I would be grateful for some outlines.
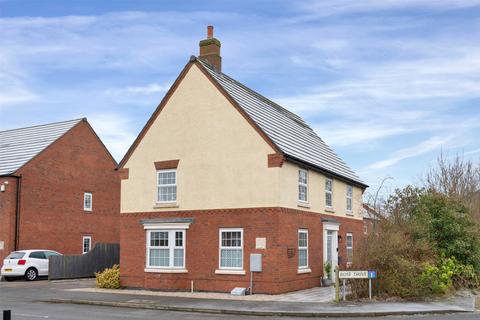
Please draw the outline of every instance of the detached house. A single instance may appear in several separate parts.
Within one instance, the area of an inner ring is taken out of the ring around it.
[[[345,267],[351,263],[356,245],[363,235],[362,194],[367,186],[301,118],[221,72],[220,41],[213,37],[213,28],[209,27],[208,38],[200,42],[200,55],[190,59],[119,165],[121,180],[121,281],[124,286],[176,290],[230,291],[235,287],[250,287],[250,253],[262,254],[262,271],[254,275],[254,292],[279,293],[318,286],[322,277],[327,277],[323,267],[325,262]]]
[[[96,242],[119,242],[119,206],[120,184],[115,168],[117,164],[93,130],[85,118],[75,120],[4,131],[0,131],[0,261],[12,251],[24,249],[52,249],[64,254],[79,254],[88,252]]]

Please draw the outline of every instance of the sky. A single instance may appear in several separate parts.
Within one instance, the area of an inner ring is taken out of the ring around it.
[[[385,177],[392,177],[388,183],[391,188],[420,182],[423,173],[434,165],[440,152],[450,157],[459,154],[476,162],[480,157],[480,0],[389,0],[227,1],[87,0],[77,1],[55,0],[0,0],[0,130],[86,117],[115,157],[120,160],[191,55],[198,55],[198,41],[206,37],[206,25],[215,25],[215,35],[222,43],[222,71],[304,118],[309,124],[374,191]]]

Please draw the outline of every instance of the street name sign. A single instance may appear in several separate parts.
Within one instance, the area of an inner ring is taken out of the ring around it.
[[[365,270],[366,271],[339,271],[339,278],[342,279],[368,279],[369,277],[369,271]]]

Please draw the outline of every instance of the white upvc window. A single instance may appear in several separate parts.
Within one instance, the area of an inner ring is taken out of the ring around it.
[[[353,186],[351,185],[347,185],[346,194],[346,209],[348,212],[352,212],[353,208]]]
[[[308,171],[304,169],[299,169],[298,172],[298,201],[303,202],[308,202]]]
[[[171,203],[177,201],[177,169],[169,169],[167,170],[161,170],[157,171],[157,203]]]
[[[92,193],[88,192],[85,192],[84,195],[84,202],[83,200],[84,206],[84,211],[92,211],[93,201],[93,197]]]
[[[351,233],[347,233],[346,236],[346,248],[347,262],[347,266],[349,266],[352,264],[353,260],[353,234]]]
[[[300,229],[299,231],[298,229],[298,269],[308,269],[308,230],[304,229]]]
[[[327,208],[333,208],[333,179],[330,178],[326,178],[325,183],[325,204]]]
[[[154,230],[147,230],[147,255],[146,268],[161,269],[185,269],[185,230]]]
[[[91,250],[91,246],[92,240],[91,236],[83,236],[82,241],[82,254],[86,254],[87,253]]]
[[[219,269],[224,270],[243,270],[243,229],[223,228],[219,230]]]

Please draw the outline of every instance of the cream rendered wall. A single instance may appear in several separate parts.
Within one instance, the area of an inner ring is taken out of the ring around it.
[[[322,174],[308,169],[308,204],[298,202],[298,174],[299,166],[288,162],[282,166],[280,173],[280,206],[285,207],[310,211],[353,218],[362,219],[362,189],[354,186],[353,190],[352,213],[347,213],[346,208],[346,197],[347,183],[333,178],[333,210],[325,208],[325,181],[326,177]]]
[[[129,169],[129,179],[122,180],[121,193],[121,213],[173,210],[187,210],[273,206],[279,206],[279,168],[267,168],[267,155],[275,152],[242,116],[214,86],[194,64],[179,86],[124,166]],[[159,208],[155,206],[156,192],[156,171],[153,162],[180,159],[177,171],[177,208]]]

